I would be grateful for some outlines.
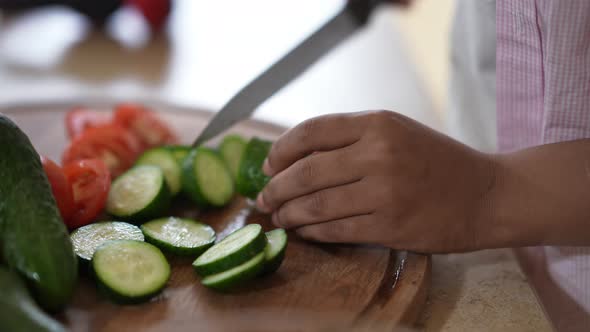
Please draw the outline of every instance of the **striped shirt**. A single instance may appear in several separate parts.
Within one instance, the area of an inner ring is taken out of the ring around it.
[[[498,146],[500,151],[511,151],[537,145],[590,137],[590,0],[498,0],[496,4],[497,62],[497,116]],[[518,255],[548,315],[558,330],[568,331],[573,330],[590,331],[590,247],[539,247],[520,250]]]

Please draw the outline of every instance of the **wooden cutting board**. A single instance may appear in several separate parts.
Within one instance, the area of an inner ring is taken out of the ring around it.
[[[289,242],[284,263],[276,273],[258,279],[230,294],[217,293],[201,286],[191,267],[191,260],[169,257],[173,271],[168,286],[162,294],[148,303],[132,306],[117,306],[97,294],[93,281],[88,277],[82,277],[74,299],[66,311],[58,316],[72,331],[327,331],[345,331],[360,327],[365,331],[390,331],[398,325],[414,323],[426,300],[430,274],[430,257],[411,253],[402,258],[397,252],[385,248],[366,246],[319,244],[302,241],[294,234],[289,234]],[[64,129],[64,114],[74,103],[45,105],[21,105],[0,110],[14,120],[29,136],[39,152],[57,161],[66,144]],[[173,213],[197,218],[213,227],[222,236],[248,223],[261,223],[266,229],[271,229],[268,216],[256,212],[244,199],[237,198],[227,207],[220,210],[200,211],[191,204],[180,204]],[[189,143],[209,120],[211,113],[159,104],[153,104],[154,108],[180,135],[183,142]],[[275,140],[285,129],[273,125],[256,121],[246,121],[231,130],[248,137],[253,135]],[[108,110],[105,103],[80,102],[100,110]]]

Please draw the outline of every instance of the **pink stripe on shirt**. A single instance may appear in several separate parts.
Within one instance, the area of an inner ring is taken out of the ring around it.
[[[511,151],[537,145],[590,137],[590,0],[497,0],[497,97],[498,143],[500,151]],[[559,330],[578,330],[590,331],[590,247],[538,247],[519,251],[530,277],[549,316]]]

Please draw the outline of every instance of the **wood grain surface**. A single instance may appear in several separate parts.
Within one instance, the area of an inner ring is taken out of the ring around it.
[[[191,259],[168,257],[172,267],[172,276],[164,292],[148,303],[132,306],[121,306],[111,303],[96,292],[94,283],[89,276],[82,277],[73,302],[59,317],[73,331],[316,331],[390,331],[399,326],[413,323],[421,312],[427,296],[430,274],[430,257],[411,253],[399,264],[400,256],[395,252],[385,248],[369,246],[318,244],[304,241],[290,233],[285,261],[276,273],[255,280],[246,286],[228,294],[217,293],[202,287],[191,266]],[[39,152],[57,161],[66,144],[63,121],[65,111],[75,104],[93,105],[98,110],[108,110],[108,103],[85,102],[44,105],[20,105],[5,108],[0,111],[13,119],[29,136]],[[249,202],[237,197],[228,207],[218,210],[200,211],[190,202],[178,202],[172,214],[193,217],[214,227],[221,237],[247,223],[259,223],[270,230],[269,217],[255,211]],[[207,122],[212,113],[160,104],[152,105],[180,135],[183,142],[189,143]],[[284,129],[267,123],[247,121],[230,130],[241,135],[276,139]]]

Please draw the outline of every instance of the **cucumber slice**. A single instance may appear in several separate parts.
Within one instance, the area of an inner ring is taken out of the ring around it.
[[[192,200],[203,206],[209,205],[219,207],[226,205],[232,199],[234,191],[233,181],[230,173],[223,161],[213,150],[204,147],[200,147],[191,151],[185,160],[183,166],[183,174],[182,178],[184,190]]]
[[[210,226],[188,219],[183,219],[172,217],[153,220],[146,223],[141,226],[147,242],[151,243],[163,250],[174,254],[197,257],[213,245],[216,239],[215,232]]]
[[[75,252],[81,261],[85,262],[89,262],[92,258],[96,249],[106,242],[112,240],[129,240],[144,241],[144,235],[138,227],[128,223],[122,222],[112,221],[110,222],[103,222],[86,225],[75,230],[70,236],[74,247]]]
[[[105,294],[118,303],[138,303],[147,300],[160,292],[166,284],[170,276],[170,266],[162,253],[157,247],[145,242],[130,240],[116,240],[106,242],[96,250],[92,260],[92,266],[96,276],[99,287]]]
[[[264,187],[270,178],[263,173],[262,168],[263,163],[268,154],[272,145],[271,142],[262,140],[257,138],[252,138],[247,145],[241,160],[238,173],[236,180],[236,191],[242,195],[251,199],[255,199],[258,194]]]
[[[259,224],[250,224],[238,230],[229,235],[224,239],[213,246],[206,251],[193,262],[193,266],[196,272],[203,277],[209,275],[216,274],[235,267],[251,259],[258,254],[264,251],[267,241],[266,237]]]
[[[191,150],[191,146],[175,145],[171,146],[166,146],[166,150],[167,149],[172,153],[178,164],[182,166],[184,159],[187,157]]]
[[[224,138],[219,148],[221,155],[229,169],[234,179],[237,178],[239,167],[240,162],[243,154],[245,150],[247,143],[241,136],[237,135],[228,135],[224,137]]]
[[[151,165],[159,167],[163,172],[171,194],[175,195],[181,190],[181,168],[173,154],[169,149],[163,148],[154,148],[143,153],[136,162],[137,165]]]
[[[226,271],[216,274],[207,276],[200,281],[204,286],[221,291],[224,291],[252,279],[261,273],[265,265],[265,253],[262,252],[242,264]]]
[[[287,234],[285,230],[278,228],[280,229],[275,229],[266,233],[268,243],[265,249],[265,261],[264,272],[265,274],[275,272],[280,266],[284,258],[286,250],[287,244]]]
[[[132,168],[115,180],[110,189],[107,201],[106,208],[107,212],[121,219],[131,221],[135,223],[148,219],[160,216],[169,208],[171,199],[168,187],[165,181],[164,175],[161,169],[155,166],[147,165],[141,165]]]

